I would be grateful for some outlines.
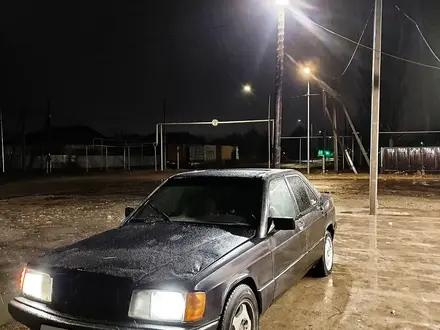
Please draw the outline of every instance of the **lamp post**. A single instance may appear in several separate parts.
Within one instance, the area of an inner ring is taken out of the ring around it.
[[[284,44],[285,22],[285,8],[288,4],[288,0],[276,0],[275,4],[276,3],[278,11],[277,43],[277,64],[276,68],[275,91],[275,125],[274,168],[280,168],[281,162],[281,137],[282,133],[281,129],[282,125],[282,89],[284,69]]]
[[[302,162],[302,138],[300,135],[299,140],[299,164],[303,163]],[[297,122],[297,126],[301,124],[302,124],[302,120],[300,119],[298,119]]]
[[[271,116],[271,96],[269,93],[268,98],[268,109],[267,128],[268,148],[268,168],[271,168],[271,158],[272,146],[271,146],[273,141],[272,137],[271,128],[271,121],[272,123]],[[246,94],[252,94],[253,92],[252,86],[248,84],[244,85],[243,84],[242,92]]]
[[[304,68],[304,73],[307,77],[307,173],[309,176],[310,172],[310,78],[311,70],[308,66]]]

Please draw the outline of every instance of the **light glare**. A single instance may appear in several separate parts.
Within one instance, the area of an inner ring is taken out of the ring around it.
[[[184,317],[186,301],[185,300],[185,294],[177,292],[152,290],[140,290],[134,292],[131,301],[129,311],[129,317],[148,320],[167,321],[183,321]]]
[[[165,292],[153,291],[151,297],[151,318],[157,320],[174,320],[179,321],[183,320],[185,309],[185,300],[184,296],[180,293],[176,292]]]
[[[47,302],[51,302],[52,290],[52,278],[47,274],[34,271],[30,270],[27,270],[24,275],[22,290],[23,294],[30,297]]]
[[[309,67],[305,67],[304,69],[304,73],[306,74],[310,74],[311,73],[311,69]]]
[[[276,5],[279,6],[286,7],[288,5],[288,1],[290,0],[276,0]]]
[[[246,93],[251,93],[252,91],[252,87],[248,84],[247,84],[243,86],[243,92]]]

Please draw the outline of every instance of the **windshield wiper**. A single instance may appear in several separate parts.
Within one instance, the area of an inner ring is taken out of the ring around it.
[[[157,214],[161,215],[163,219],[169,222],[171,222],[171,220],[169,216],[165,213],[160,210],[154,205],[152,204],[150,200],[148,201],[147,201],[146,205],[150,206]]]
[[[248,223],[244,222],[229,222],[213,221],[193,220],[186,220],[188,219],[182,220],[180,219],[176,222],[187,223],[199,224],[210,225],[218,225],[233,226],[237,226],[252,227],[252,225]]]

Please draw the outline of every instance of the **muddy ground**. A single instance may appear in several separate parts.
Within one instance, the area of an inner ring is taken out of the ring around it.
[[[337,206],[339,226],[335,239],[335,264],[333,274],[326,279],[305,278],[279,299],[261,318],[261,330],[296,329],[440,329],[440,216],[440,180],[434,177],[396,176],[382,177],[379,184],[380,215],[376,217],[368,216],[368,179],[364,176],[325,176],[317,175],[312,177],[312,181],[320,190],[331,194]],[[162,174],[136,173],[131,174],[77,178],[61,178],[13,183],[0,186],[0,292],[3,303],[16,292],[20,269],[25,262],[40,254],[47,249],[62,245],[117,225],[123,217],[124,206],[134,205],[160,182]],[[1,329],[21,329],[21,325],[8,321]],[[0,324],[8,320],[0,312]]]

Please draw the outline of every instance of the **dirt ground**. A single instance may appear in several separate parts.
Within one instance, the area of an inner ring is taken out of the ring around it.
[[[381,177],[379,184],[380,215],[368,216],[368,181],[366,176],[341,175],[337,176],[314,175],[310,178],[320,191],[331,194],[337,206],[339,225],[335,239],[335,262],[333,274],[326,279],[305,278],[280,298],[261,318],[261,330],[302,329],[440,329],[440,216],[440,179],[435,177],[393,176]],[[130,175],[97,176],[84,178],[63,178],[12,183],[0,186],[0,294],[3,302],[16,292],[20,269],[24,263],[48,249],[68,243],[115,226],[122,220],[124,208],[135,204],[156,186],[164,176],[160,174],[138,173]],[[23,329],[17,323],[7,322],[1,329]]]

